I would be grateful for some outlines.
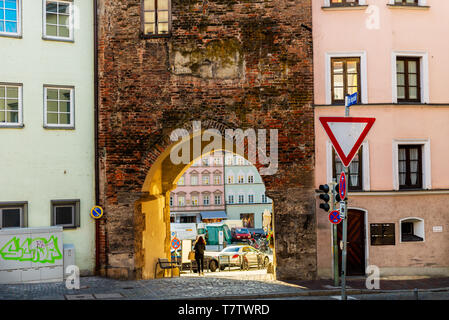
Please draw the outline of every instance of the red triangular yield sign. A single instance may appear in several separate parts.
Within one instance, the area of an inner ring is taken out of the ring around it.
[[[331,141],[344,166],[348,167],[364,140],[375,121],[375,118],[347,117],[320,117],[319,119]]]

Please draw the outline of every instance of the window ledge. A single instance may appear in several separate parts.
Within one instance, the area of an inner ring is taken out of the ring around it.
[[[415,5],[411,5],[393,4],[387,4],[387,6],[391,9],[403,9],[420,10],[426,10],[430,9],[430,6]]]
[[[44,36],[41,38],[46,41],[51,41],[64,42],[73,43],[75,42],[74,39],[66,38],[68,39],[64,38],[56,38]]]
[[[22,39],[22,34],[12,34],[4,33],[0,33],[0,37],[13,38],[18,39]]]
[[[55,130],[75,130],[75,126],[65,127],[60,127],[44,125],[44,129]]]
[[[140,37],[142,38],[140,39],[159,39],[170,38],[172,34],[171,33],[165,34],[161,34],[155,35],[145,34],[141,33]]]
[[[0,129],[20,129],[24,128],[24,124],[19,124],[15,125],[0,125]]]
[[[334,11],[351,10],[363,10],[367,8],[369,6],[367,5],[347,5],[345,6],[325,6],[321,7],[322,10],[327,11]]]

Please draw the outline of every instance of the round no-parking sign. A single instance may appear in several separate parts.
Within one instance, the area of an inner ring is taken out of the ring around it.
[[[178,238],[174,237],[171,242],[171,245],[174,250],[180,249],[179,248],[181,245],[181,243],[179,239]]]
[[[342,220],[340,216],[340,212],[337,210],[333,210],[329,215],[329,221],[333,224],[339,224]]]

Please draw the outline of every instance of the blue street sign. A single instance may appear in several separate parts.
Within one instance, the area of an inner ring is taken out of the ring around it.
[[[100,219],[103,215],[103,210],[102,208],[98,206],[94,206],[91,210],[91,214],[92,218],[96,219]]]
[[[357,104],[358,98],[358,94],[356,91],[354,94],[346,96],[346,107],[349,107],[353,105]]]
[[[340,197],[343,201],[346,197],[346,191],[347,187],[346,180],[346,176],[344,172],[341,172],[339,183],[339,189]]]

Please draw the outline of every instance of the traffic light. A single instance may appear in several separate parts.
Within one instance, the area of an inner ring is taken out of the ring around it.
[[[323,191],[324,193],[319,195],[319,198],[324,201],[323,202],[322,204],[321,202],[319,207],[325,211],[325,212],[329,212],[330,208],[330,206],[328,203],[330,200],[329,190],[330,191],[329,185],[325,184],[326,185],[321,185],[319,186],[319,190]]]
[[[341,200],[342,201],[340,194],[339,184],[337,184],[339,183],[335,184],[334,191],[333,190],[334,196],[334,202],[338,202],[338,204]]]

